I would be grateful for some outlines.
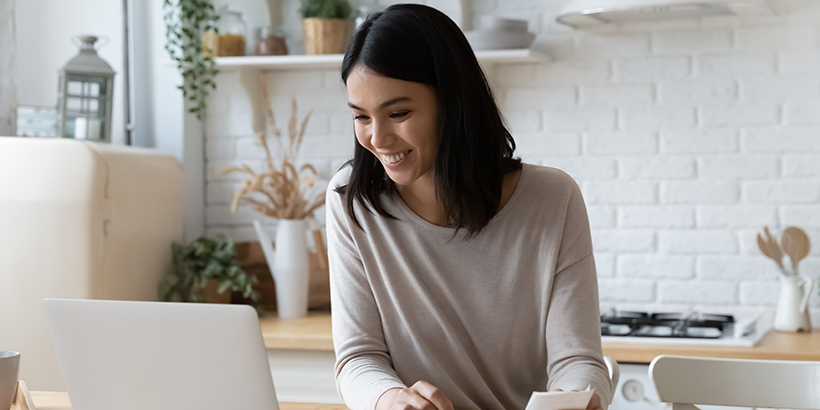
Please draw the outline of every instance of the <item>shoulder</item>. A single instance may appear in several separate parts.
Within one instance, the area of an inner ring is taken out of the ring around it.
[[[574,197],[581,198],[581,189],[575,180],[565,172],[559,169],[551,167],[525,163],[522,167],[525,167],[526,178],[524,187],[528,197],[538,200],[568,200]]]
[[[352,167],[349,165],[345,165],[338,171],[334,175],[331,179],[328,186],[328,191],[332,191],[335,192],[338,187],[345,186],[348,184],[352,170]]]
[[[341,187],[345,187],[348,183],[351,172],[351,166],[343,166],[331,179],[327,187],[325,200],[326,212],[326,218],[328,221],[333,220],[347,219],[345,208],[344,194],[338,191]]]
[[[333,203],[342,203],[343,194],[339,192],[339,188],[344,187],[348,184],[352,170],[352,166],[346,165],[334,174],[329,183],[326,194],[326,201],[328,204]]]

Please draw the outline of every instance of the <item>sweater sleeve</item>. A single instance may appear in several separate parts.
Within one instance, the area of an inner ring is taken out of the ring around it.
[[[331,182],[326,199],[326,215],[330,278],[332,329],[336,359],[334,368],[337,390],[348,407],[353,410],[374,410],[377,402],[383,393],[392,388],[405,388],[392,366],[392,361],[385,342],[380,314],[351,231],[358,228],[348,219],[344,209],[341,195],[332,190],[337,185]]]
[[[568,200],[566,216],[555,276],[554,275],[546,326],[548,389],[581,390],[591,386],[601,399],[603,409],[607,408],[612,395],[610,379],[602,355],[597,279],[588,220],[585,206],[579,189],[573,180]]]

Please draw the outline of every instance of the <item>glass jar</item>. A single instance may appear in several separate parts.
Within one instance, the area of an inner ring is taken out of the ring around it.
[[[285,40],[285,32],[280,28],[268,27],[257,27],[255,38],[255,42],[254,55],[260,56],[281,55],[288,55],[288,49]]]
[[[246,53],[246,39],[247,27],[240,12],[231,10],[224,6],[218,11],[219,19],[215,23],[218,33],[214,31],[209,31],[202,34],[203,55],[220,57],[227,56],[244,56]]]

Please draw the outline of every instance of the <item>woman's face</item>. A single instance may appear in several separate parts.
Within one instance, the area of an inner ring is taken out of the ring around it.
[[[410,186],[424,177],[432,181],[438,144],[438,109],[435,91],[431,87],[424,84],[380,76],[360,67],[355,67],[347,78],[348,104],[353,110],[355,134],[359,143],[379,159],[391,180],[398,185]]]

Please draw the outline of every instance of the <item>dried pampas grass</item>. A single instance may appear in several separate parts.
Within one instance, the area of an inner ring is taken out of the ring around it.
[[[244,173],[249,175],[250,179],[245,180],[243,186],[235,192],[231,207],[233,213],[242,202],[250,204],[253,210],[273,218],[282,219],[301,219],[313,217],[314,211],[325,204],[325,192],[312,193],[315,184],[316,170],[308,163],[297,169],[295,164],[311,113],[310,111],[298,125],[297,104],[293,98],[291,116],[288,126],[288,148],[283,147],[281,133],[276,124],[274,115],[263,79],[260,79],[262,97],[265,103],[266,126],[273,134],[281,154],[281,168],[277,169],[275,162],[271,154],[266,133],[258,132],[257,137],[266,154],[267,173],[256,173],[247,165],[228,168],[221,171],[222,176],[234,173]]]

